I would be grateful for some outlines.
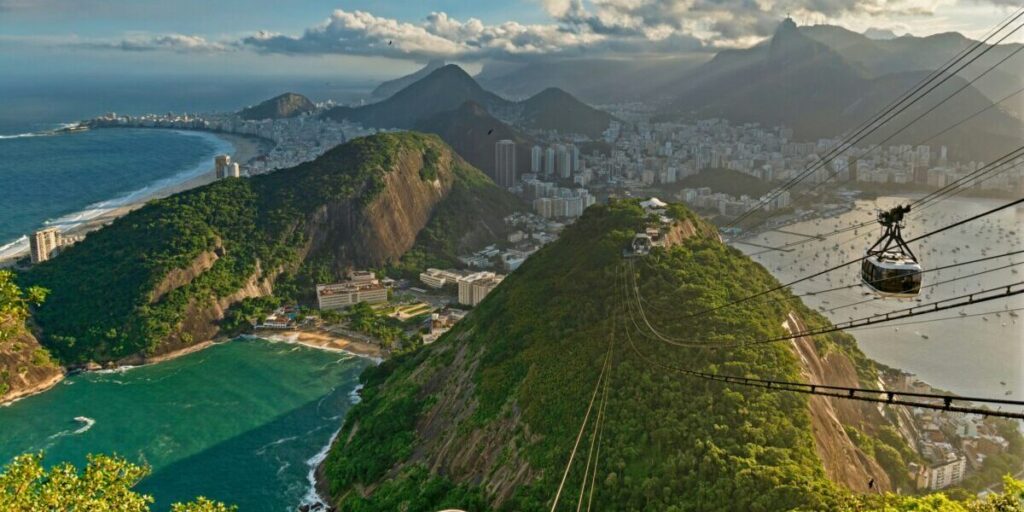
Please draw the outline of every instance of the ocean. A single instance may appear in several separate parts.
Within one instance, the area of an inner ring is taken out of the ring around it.
[[[966,396],[1024,399],[1024,295],[849,331],[866,355],[888,366],[905,370],[934,386]],[[1024,281],[1024,254],[931,272],[928,269],[1024,249],[1024,210],[1011,208],[911,244],[925,271],[920,300],[932,302]],[[799,245],[790,253],[764,252],[753,257],[783,282],[789,282],[825,268],[858,258],[880,235],[879,226],[874,226]],[[877,299],[860,285],[848,289],[802,297],[804,302],[837,322],[893,311],[918,304],[912,299]],[[923,210],[910,212],[903,238],[909,239],[1010,202],[1005,200],[954,197]],[[874,219],[876,209],[909,203],[913,197],[881,197],[876,201],[858,201],[855,209],[836,218],[797,223],[782,229],[803,234],[828,233],[836,229]],[[852,265],[795,286],[793,291],[800,293],[859,283],[859,267]],[[769,231],[752,241],[769,246],[800,240],[795,236]],[[762,251],[739,243],[737,247],[749,254]]]
[[[0,199],[0,259],[28,248],[26,234],[47,225],[55,225],[65,230],[120,206],[136,202],[163,188],[191,179],[211,169],[213,155],[235,151],[230,143],[210,133],[187,131],[145,129],[101,129],[83,132],[48,135],[40,131],[0,136],[0,182],[5,187]]]
[[[222,344],[157,365],[72,376],[49,391],[0,408],[0,462],[19,454],[44,450],[46,464],[67,461],[82,465],[90,453],[118,454],[134,462],[151,465],[152,473],[136,489],[156,497],[155,510],[168,510],[171,503],[200,495],[238,505],[244,511],[292,511],[311,495],[311,471],[358,396],[355,392],[360,372],[373,362],[368,359],[289,344],[250,339]]]

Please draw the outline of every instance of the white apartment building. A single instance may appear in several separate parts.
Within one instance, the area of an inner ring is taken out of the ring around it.
[[[460,304],[474,306],[478,304],[504,279],[504,275],[499,275],[492,272],[478,272],[458,279],[458,298]]]
[[[334,284],[316,285],[316,291],[319,309],[324,310],[331,310],[342,309],[363,302],[370,304],[378,304],[388,302],[388,289],[375,278],[372,273],[356,272],[349,281]],[[366,273],[370,275],[368,279]]]

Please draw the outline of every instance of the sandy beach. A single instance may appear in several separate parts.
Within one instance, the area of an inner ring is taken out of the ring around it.
[[[373,358],[378,360],[382,359],[383,355],[381,348],[377,345],[357,340],[332,332],[324,330],[282,330],[280,331],[257,331],[254,336],[276,342],[292,343],[322,350],[345,352],[360,356]]]
[[[61,232],[65,236],[82,236],[105,225],[152,200],[162,198],[210,183],[215,180],[213,164],[211,159],[207,171],[196,177],[158,189],[136,201],[104,211],[100,214],[79,223]],[[262,155],[267,148],[268,142],[257,138],[232,134],[214,133],[215,136],[230,143],[234,148],[231,154],[232,160],[243,164]],[[11,254],[0,256],[0,268],[11,265],[17,260],[27,255],[27,245],[24,250]]]

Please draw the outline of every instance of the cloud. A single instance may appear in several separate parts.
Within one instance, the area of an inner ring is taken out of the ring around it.
[[[264,53],[301,54],[339,54],[381,56],[422,60],[437,58],[469,60],[490,59],[515,60],[615,53],[669,53],[749,46],[771,35],[782,19],[790,15],[800,18],[839,20],[850,16],[869,17],[883,14],[895,16],[919,16],[932,14],[939,0],[537,0],[551,18],[551,23],[523,24],[513,21],[489,25],[475,18],[460,21],[443,12],[433,12],[418,22],[401,21],[362,11],[335,10],[327,19],[297,35],[263,32],[244,38],[240,44]]]
[[[568,30],[556,24],[522,24],[512,21],[490,26],[473,17],[464,22],[453,18],[442,12],[432,12],[422,23],[412,23],[381,17],[362,11],[347,11],[339,9],[334,11],[326,21],[305,31],[299,37],[263,32],[243,39],[242,43],[263,52],[274,53],[305,53],[324,54],[333,53],[414,58],[420,59],[439,58],[478,59],[488,57],[509,57],[572,52],[601,42],[603,36],[589,32],[580,32]]]
[[[181,53],[217,53],[238,50],[237,43],[230,43],[210,41],[203,37],[195,35],[175,34],[137,34],[115,41],[102,41],[92,40],[72,43],[71,46],[95,49],[107,49],[134,52],[142,52],[159,51]]]

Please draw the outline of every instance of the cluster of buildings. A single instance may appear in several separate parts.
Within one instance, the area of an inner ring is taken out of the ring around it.
[[[332,310],[343,309],[362,302],[370,304],[380,304],[388,302],[389,283],[378,279],[372,271],[354,271],[349,274],[349,279],[341,283],[329,284],[319,284],[315,287],[319,310]]]
[[[543,218],[550,219],[556,218],[565,219],[573,219],[579,217],[585,209],[596,202],[596,197],[591,194],[588,189],[581,187],[572,188],[560,187],[556,182],[542,181],[534,174],[524,175],[523,181],[516,190],[527,201],[532,205],[535,213]]]
[[[924,463],[911,463],[907,469],[919,490],[933,491],[960,484],[971,472],[980,470],[988,457],[1007,452],[1010,448],[1008,440],[1001,436],[995,420],[975,415],[956,415],[918,408],[903,409],[900,424],[901,430],[924,460]],[[926,393],[938,392],[911,374],[894,370],[887,377],[887,383],[904,391]]]
[[[738,198],[724,193],[714,193],[710,187],[701,187],[699,188],[685,188],[674,194],[677,199],[696,209],[716,211],[719,215],[737,216],[751,209],[760,205],[764,211],[772,211],[789,207],[791,203],[789,191],[782,191],[773,197],[765,196],[758,198],[753,198],[747,195],[742,195]]]
[[[436,289],[441,289],[447,286],[457,287],[459,304],[470,306],[476,306],[492,291],[501,283],[505,276],[488,271],[466,271],[462,270],[429,268],[420,274],[420,281],[427,286]]]
[[[424,344],[430,344],[438,339],[466,316],[467,311],[453,308],[446,308],[444,310],[432,313],[425,327],[427,332],[420,337]]]
[[[352,138],[375,133],[374,129],[365,129],[357,125],[346,122],[337,122],[319,116],[328,105],[324,105],[311,113],[291,118],[280,119],[246,120],[234,113],[220,114],[149,114],[138,116],[122,115],[111,113],[89,120],[86,125],[93,128],[108,127],[138,127],[209,131],[256,137],[273,142],[273,148],[266,154],[258,157],[249,162],[242,162],[242,171],[253,175],[290,167],[313,160],[331,148]]]
[[[544,148],[538,145],[532,146],[531,150],[530,173],[539,176],[549,179],[567,180],[582,173],[583,169],[581,165],[580,152],[575,144],[568,144],[556,143]]]
[[[55,227],[48,227],[37,231],[29,236],[30,254],[30,259],[32,264],[37,264],[48,260],[62,249],[80,241],[83,237],[79,236],[64,235]]]

